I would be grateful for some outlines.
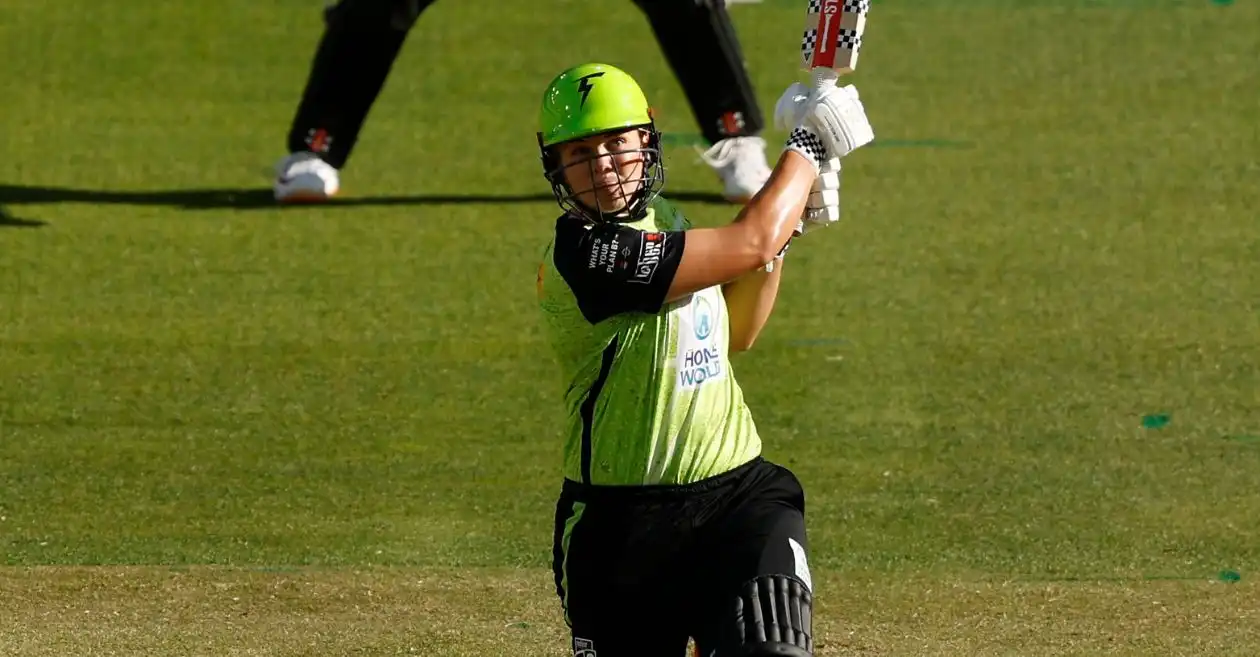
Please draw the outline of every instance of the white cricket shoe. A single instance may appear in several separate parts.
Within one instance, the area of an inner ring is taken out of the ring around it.
[[[724,184],[723,196],[731,202],[746,203],[765,185],[772,173],[766,159],[766,143],[763,138],[750,136],[725,138],[706,150],[697,149],[702,159],[714,169]]]
[[[276,166],[276,175],[274,183],[274,196],[277,201],[283,203],[316,203],[325,201],[339,193],[339,175],[338,170],[311,152],[295,152],[285,157]]]

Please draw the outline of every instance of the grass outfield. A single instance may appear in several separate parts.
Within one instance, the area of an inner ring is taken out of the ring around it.
[[[702,226],[728,221],[736,209],[715,200],[719,185],[691,148],[696,125],[641,16],[630,2],[513,1],[489,18],[482,3],[439,2],[421,19],[367,124],[334,207],[274,209],[266,171],[281,153],[320,27],[319,3],[303,0],[85,4],[0,0],[0,346],[0,655],[563,655],[566,638],[547,570],[559,463],[558,386],[534,305],[534,270],[557,210],[539,173],[533,133],[538,95],[557,70],[593,58],[628,67],[658,106],[669,140],[667,188]],[[793,467],[807,488],[821,655],[1252,655],[1260,641],[1260,167],[1257,3],[1098,1],[876,1],[857,78],[879,140],[845,167],[846,221],[792,247],[777,312],[756,348],[734,362],[772,458]],[[793,78],[802,3],[773,0],[732,9],[765,110]]]
[[[8,624],[0,633],[7,654],[59,656],[69,654],[116,655],[520,655],[526,657],[560,655],[567,639],[552,607],[553,593],[541,585],[551,574],[543,568],[442,569],[386,568],[303,570],[144,567],[0,569],[0,585],[19,594],[0,605]],[[1071,583],[977,581],[971,577],[858,575],[848,579],[831,572],[814,581],[826,592],[817,611],[818,655],[1254,655],[1257,612],[1255,586],[1241,583],[1227,589],[1209,582]]]

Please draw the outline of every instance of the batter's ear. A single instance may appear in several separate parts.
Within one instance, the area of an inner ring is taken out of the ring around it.
[[[656,126],[654,120],[651,124],[641,127],[640,130],[644,146],[650,148],[661,148],[661,135]]]

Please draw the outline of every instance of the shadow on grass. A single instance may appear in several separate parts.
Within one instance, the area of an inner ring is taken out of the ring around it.
[[[36,220],[24,219],[14,216],[2,205],[0,205],[0,228],[37,228],[47,225],[46,222]]]
[[[186,210],[234,209],[239,210],[280,209],[289,211],[312,207],[308,205],[277,205],[269,188],[159,190],[155,191],[109,191],[37,186],[0,185],[0,205],[68,203],[164,206]],[[352,197],[340,198],[314,206],[322,209],[346,207],[484,204],[489,205],[553,202],[552,194],[492,194],[452,194]],[[690,191],[679,191],[665,195],[672,200],[696,203],[729,204],[720,194]],[[6,221],[30,221],[15,219],[1,212]],[[40,226],[44,222],[29,222]]]

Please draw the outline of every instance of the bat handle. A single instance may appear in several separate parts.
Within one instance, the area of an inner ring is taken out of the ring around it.
[[[839,78],[838,72],[829,67],[817,67],[812,70],[813,81],[813,85],[815,89],[820,91],[826,89],[835,87]]]

